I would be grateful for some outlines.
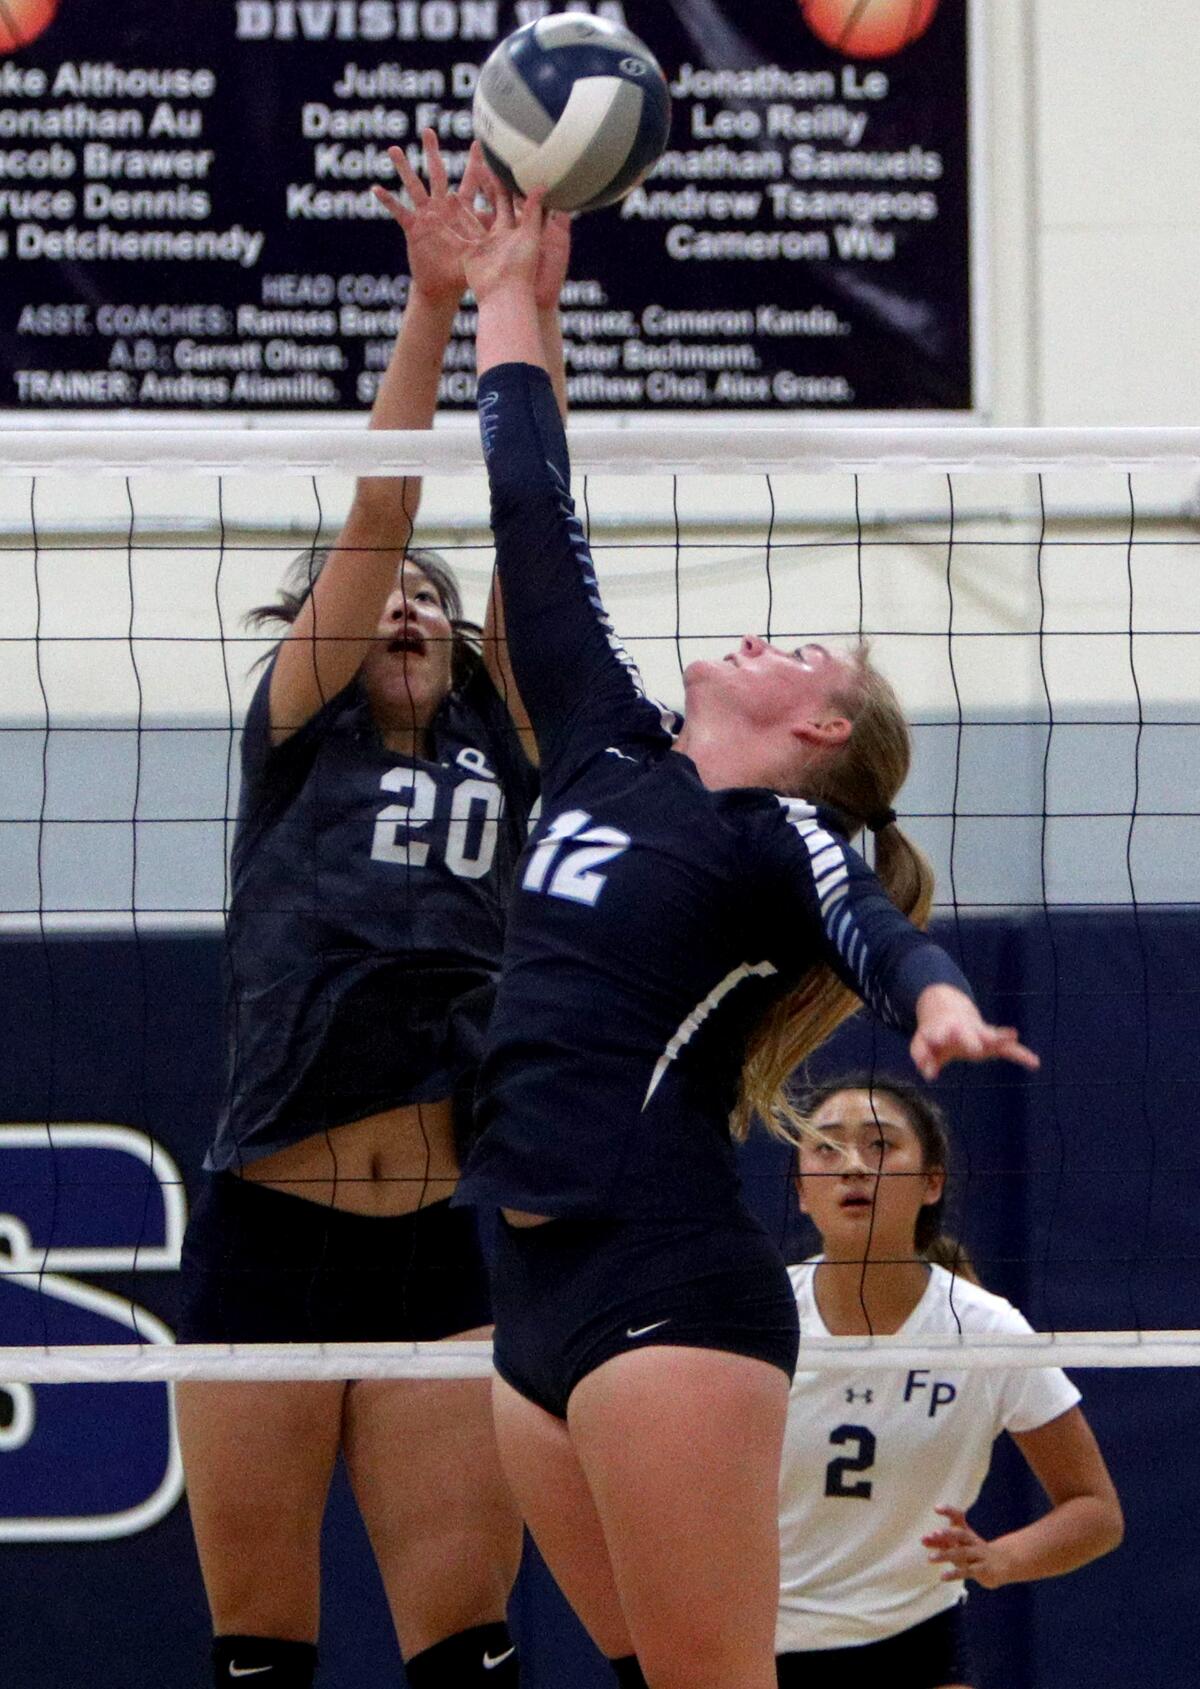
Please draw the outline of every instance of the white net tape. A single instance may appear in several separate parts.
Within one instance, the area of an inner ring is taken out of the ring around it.
[[[491,1374],[491,1343],[446,1341],[442,1343],[338,1344],[153,1345],[65,1346],[59,1349],[11,1348],[0,1350],[0,1373],[5,1384],[48,1384],[77,1382],[246,1381],[484,1378]],[[932,1334],[917,1343],[896,1336],[803,1338],[799,1364],[804,1371],[894,1371],[929,1367],[933,1361],[958,1371],[1026,1369],[1050,1365],[1079,1368],[1167,1368],[1200,1366],[1200,1331],[1033,1333],[1027,1336],[998,1337],[978,1333],[962,1339]]]
[[[706,426],[678,431],[667,441],[640,428],[574,427],[571,433],[572,464],[578,473],[644,474],[857,472],[921,469],[945,472],[981,470],[1028,473],[1056,469],[1175,469],[1200,466],[1200,428],[825,428]],[[334,430],[161,429],[149,434],[126,430],[51,430],[4,434],[0,475],[134,474],[141,471],[172,472],[386,475],[423,472],[439,476],[478,470],[482,455],[474,429],[363,434]]]

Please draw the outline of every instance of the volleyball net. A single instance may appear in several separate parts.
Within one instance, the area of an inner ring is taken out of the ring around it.
[[[1197,986],[1193,962],[1200,925],[1200,430],[730,427],[572,430],[575,489],[613,622],[655,694],[679,702],[682,667],[754,630],[784,644],[869,640],[914,723],[915,769],[896,807],[939,875],[938,935],[964,959],[988,1016],[1016,1022],[1044,1060],[1040,1075],[952,1070],[940,1089],[958,1140],[955,1221],[990,1284],[1020,1304],[1039,1330],[1029,1339],[806,1338],[805,1367],[905,1367],[952,1350],[955,1367],[1198,1365],[1200,1357],[1200,1231],[1194,1210]],[[244,616],[273,597],[292,557],[336,538],[358,474],[424,474],[418,541],[446,555],[481,620],[492,556],[477,436],[465,428],[410,435],[327,431],[52,431],[8,436],[0,477],[0,986],[9,1033],[0,1066],[0,1379],[17,1392],[42,1383],[181,1378],[449,1377],[487,1373],[488,1344],[178,1346],[171,1341],[179,1242],[221,1091],[219,967],[243,714],[266,642]],[[759,1144],[746,1154],[746,1190],[795,1256],[804,1238],[789,1204],[787,1159]],[[903,1050],[860,1020],[823,1062],[898,1068]]]

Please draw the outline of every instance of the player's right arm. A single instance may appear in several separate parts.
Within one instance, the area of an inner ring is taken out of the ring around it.
[[[506,196],[498,196],[496,220],[466,253],[465,269],[479,306],[477,349],[480,424],[491,489],[493,527],[509,651],[517,684],[545,761],[576,762],[612,742],[642,737],[664,745],[670,736],[663,710],[646,696],[638,669],[618,641],[605,612],[588,544],[570,496],[567,445],[540,326],[534,286],[543,222],[540,191],[532,193],[518,214]]]
[[[557,212],[545,219],[534,281],[534,293],[538,316],[538,330],[547,371],[551,380],[561,420],[566,425],[568,410],[564,347],[558,304],[569,266],[571,237],[569,216]],[[484,625],[483,661],[494,686],[507,705],[526,754],[536,763],[538,759],[536,737],[520,694],[509,653],[503,601],[498,574],[493,570]],[[494,197],[498,186],[489,175],[485,190]]]
[[[366,655],[413,530],[422,485],[417,477],[360,477],[348,516],[311,591],[278,651],[270,679],[269,706],[272,743],[282,743],[350,682]],[[369,423],[370,429],[426,429],[432,426],[444,356],[463,289],[462,248],[453,231],[460,200],[470,200],[478,185],[478,170],[465,176],[457,195],[450,192],[435,136],[427,130],[424,139],[429,182],[427,191],[398,147],[391,154],[412,203],[408,208],[394,195],[378,189],[379,197],[403,229],[407,244],[411,285],[395,347],[377,393]]]

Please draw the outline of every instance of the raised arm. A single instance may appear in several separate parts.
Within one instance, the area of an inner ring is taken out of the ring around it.
[[[366,655],[411,536],[420,496],[418,478],[361,477],[358,481],[351,509],[310,594],[280,648],[272,674],[269,699],[272,741],[282,742],[351,681]],[[389,153],[411,201],[411,208],[384,188],[375,193],[404,231],[412,281],[395,347],[376,396],[369,423],[370,429],[425,429],[432,426],[443,359],[464,285],[461,242],[453,235],[462,202],[473,196],[479,184],[479,167],[465,175],[458,194],[450,192],[435,135],[427,130],[423,139],[430,187],[425,188],[398,147]]]
[[[570,218],[562,213],[553,213],[544,220],[533,285],[539,333],[546,369],[550,376],[561,419],[566,424],[568,409],[563,343],[559,311],[560,294],[567,275],[570,253]],[[537,761],[536,739],[517,686],[508,649],[503,604],[497,575],[493,572],[484,627],[483,655],[486,669],[498,693],[504,699],[528,753]],[[495,191],[489,180],[489,191]]]
[[[635,739],[669,742],[672,717],[647,697],[637,667],[621,646],[605,613],[588,543],[570,497],[567,447],[540,325],[535,283],[544,221],[540,191],[534,191],[519,209],[500,193],[493,228],[479,232],[465,258],[465,270],[479,307],[477,342],[480,424],[491,489],[492,522],[513,673],[532,721],[543,760],[561,755],[571,765],[609,746]]]

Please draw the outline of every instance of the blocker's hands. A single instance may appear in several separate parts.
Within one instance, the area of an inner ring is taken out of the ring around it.
[[[545,214],[538,263],[534,278],[535,299],[538,310],[552,310],[557,307],[562,288],[568,272],[571,249],[571,216],[565,212],[556,211]]]
[[[422,135],[428,190],[413,169],[403,149],[397,146],[387,149],[410,204],[389,189],[376,185],[372,192],[404,231],[413,289],[435,304],[460,299],[466,285],[463,262],[466,240],[475,238],[490,220],[490,214],[473,211],[478,194],[488,191],[486,167],[477,144],[472,146],[464,174],[456,191],[451,191],[436,134],[427,127]]]
[[[982,1538],[970,1527],[963,1512],[952,1507],[940,1506],[934,1510],[948,1521],[948,1525],[922,1537],[922,1544],[929,1550],[928,1559],[931,1564],[941,1564],[950,1567],[940,1575],[942,1582],[971,1578],[985,1588],[996,1589],[1008,1581],[1000,1544]]]
[[[480,304],[490,295],[507,286],[526,287],[533,292],[542,258],[543,237],[547,218],[543,203],[544,189],[538,186],[519,204],[497,184],[493,184],[495,212],[490,229],[474,218],[475,229],[464,241],[464,268],[467,282]]]
[[[910,1043],[910,1053],[915,1066],[927,1081],[935,1080],[946,1065],[955,1060],[979,1062],[995,1059],[1007,1060],[1032,1071],[1040,1067],[1039,1057],[1021,1044],[1016,1028],[993,1026],[985,1022],[970,997],[952,985],[935,985],[924,988],[917,1000],[917,1030]]]

